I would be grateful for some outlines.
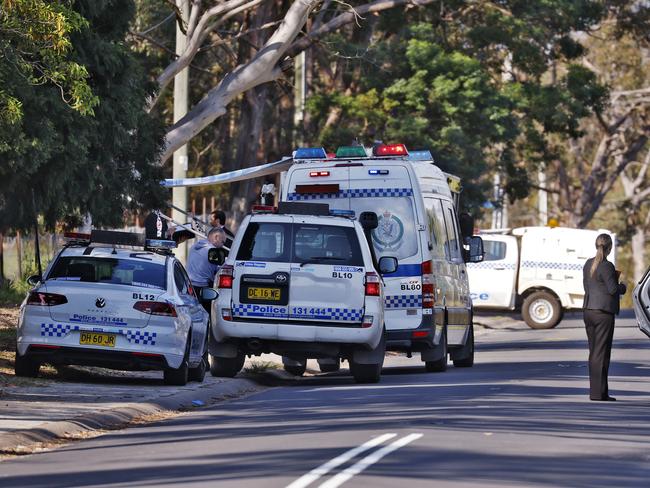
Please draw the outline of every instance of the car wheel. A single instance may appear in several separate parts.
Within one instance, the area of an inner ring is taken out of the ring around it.
[[[470,325],[469,337],[466,344],[452,356],[454,366],[459,368],[466,367],[472,367],[474,363],[474,355],[475,351],[474,342],[474,332],[473,325]]]
[[[14,369],[16,376],[23,377],[37,377],[40,369],[40,363],[26,356],[20,356],[16,350]]]
[[[376,364],[360,364],[350,360],[350,371],[356,383],[376,383],[380,381],[382,367],[384,363]]]
[[[292,375],[300,377],[301,376],[305,373],[306,369],[306,360],[302,363],[297,365],[289,365],[285,364],[284,366],[284,370]]]
[[[447,345],[447,338],[446,329],[447,328],[443,329],[443,334],[440,340],[443,352],[441,358],[437,360],[433,361],[425,361],[425,367],[427,372],[442,372],[446,371],[447,367],[448,350]]]
[[[166,385],[183,386],[187,384],[189,377],[189,366],[188,362],[189,356],[190,338],[188,335],[185,354],[182,362],[178,369],[168,368],[164,370],[164,382]]]
[[[188,377],[190,381],[195,381],[200,383],[204,381],[205,376],[206,372],[209,367],[207,335],[204,347],[204,352],[201,360],[199,364],[195,367],[189,369]]]
[[[239,354],[234,358],[229,358],[217,357],[210,355],[210,371],[212,376],[217,377],[225,377],[232,378],[242,369],[245,361],[245,357],[243,354]]]
[[[340,360],[337,359],[333,361],[331,360],[324,360],[326,361],[318,360],[318,362],[320,371],[324,373],[336,372],[340,370]]]
[[[557,298],[551,293],[544,291],[538,291],[532,293],[525,298],[522,305],[522,315],[527,325],[533,329],[550,329],[555,327],[560,321],[562,314],[562,310],[561,305]]]

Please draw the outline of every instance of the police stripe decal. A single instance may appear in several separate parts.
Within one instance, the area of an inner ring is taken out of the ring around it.
[[[287,197],[289,201],[293,201],[310,200],[330,198],[336,199],[339,198],[357,198],[380,197],[404,197],[413,195],[413,190],[410,188],[365,188],[363,189],[349,189],[331,193],[289,193]]]
[[[291,313],[289,313],[289,307],[280,307],[272,305],[246,304],[233,305],[232,312],[234,317],[282,318],[297,319],[309,319],[325,321],[359,322],[363,317],[364,309],[353,309],[326,307],[291,307]]]
[[[416,308],[420,308],[422,305],[422,295],[394,295],[390,296],[385,296],[385,303],[386,309],[395,309]]]
[[[101,328],[82,328],[78,325],[60,324],[47,324],[43,323],[40,325],[42,337],[65,337],[71,332],[93,332],[118,334],[124,336],[131,343],[145,345],[155,345],[157,333],[137,330],[120,329],[114,330],[105,330]]]
[[[516,269],[515,263],[503,263],[499,261],[485,261],[477,263],[467,263],[466,265],[468,269],[497,269],[501,270],[503,269],[512,270]]]
[[[585,264],[574,263],[570,263],[538,261],[523,261],[521,266],[525,268],[541,268],[563,270],[571,270],[575,271],[582,270]]]

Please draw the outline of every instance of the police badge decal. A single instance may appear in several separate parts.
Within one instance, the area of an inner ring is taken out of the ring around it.
[[[402,238],[404,234],[404,226],[401,220],[386,209],[379,218],[378,227],[372,231],[373,240],[375,241],[376,247],[380,250],[393,250],[400,247]]]

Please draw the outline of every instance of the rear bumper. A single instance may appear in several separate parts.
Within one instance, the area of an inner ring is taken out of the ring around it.
[[[434,315],[423,315],[422,320],[418,327],[413,329],[401,329],[387,330],[387,335],[386,350],[408,352],[414,351],[418,352],[433,348],[440,343],[444,326],[444,318],[445,314],[443,309],[434,309]]]
[[[77,365],[102,367],[111,369],[140,371],[153,370],[164,370],[170,366],[165,356],[146,353],[140,353],[69,347],[49,348],[42,348],[37,345],[30,345],[27,350],[25,356],[38,362],[56,365]]]

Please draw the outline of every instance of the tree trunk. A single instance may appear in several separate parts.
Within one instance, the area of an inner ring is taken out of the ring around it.
[[[639,281],[645,272],[646,269],[645,264],[645,233],[643,229],[639,227],[637,227],[631,239],[631,250],[633,265],[633,277],[635,283]]]
[[[4,254],[3,250],[4,242],[4,235],[1,231],[0,234],[0,286],[1,288],[4,284],[5,279],[4,270]]]

